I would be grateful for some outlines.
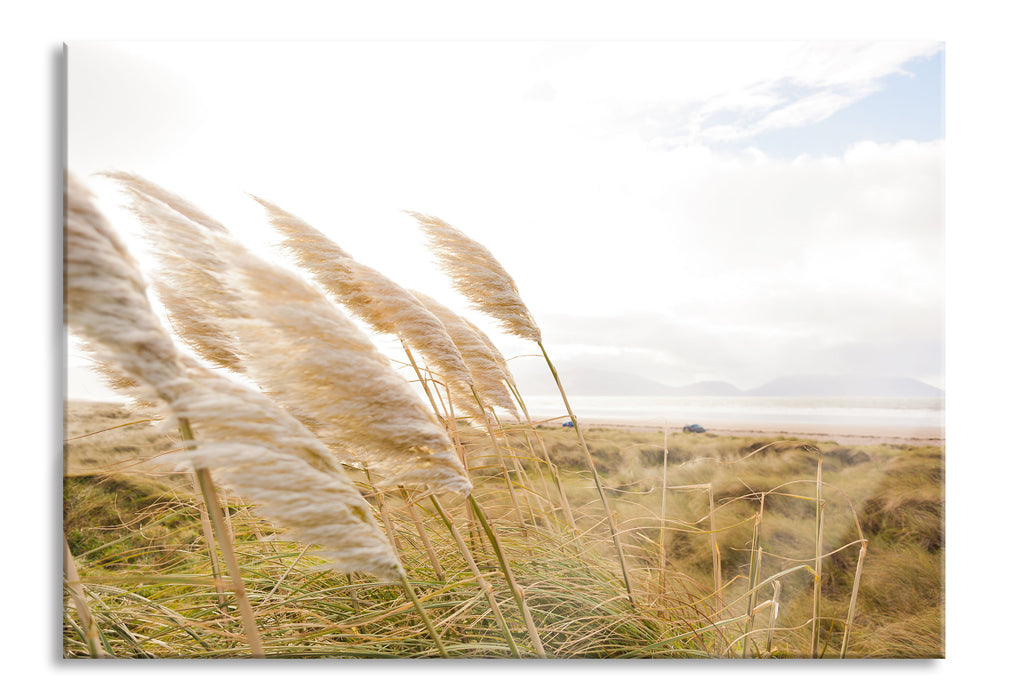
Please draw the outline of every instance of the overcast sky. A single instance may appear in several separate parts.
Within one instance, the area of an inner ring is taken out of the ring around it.
[[[621,370],[670,384],[723,379],[746,389],[787,373],[847,373],[908,376],[943,387],[944,203],[943,44],[897,42],[426,42],[69,44],[67,165],[80,176],[106,169],[129,169],[183,195],[223,222],[248,245],[268,256],[275,238],[248,192],[272,200],[322,230],[352,255],[407,287],[430,293],[481,324],[509,357],[532,353],[536,347],[496,333],[492,322],[467,308],[434,265],[406,208],[441,217],[490,248],[514,277],[554,359],[563,366]],[[116,223],[129,235],[132,222],[117,210],[115,188],[91,178]],[[72,370],[68,390],[71,397],[101,394],[100,383]],[[542,363],[529,358],[514,362],[518,374]]]

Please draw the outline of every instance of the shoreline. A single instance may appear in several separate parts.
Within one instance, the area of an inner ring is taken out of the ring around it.
[[[945,446],[945,428],[941,426],[904,426],[856,424],[802,423],[784,423],[753,421],[704,421],[703,425],[709,435],[750,436],[763,438],[788,437],[800,440],[831,441],[844,445],[875,444],[887,443],[896,444]],[[603,418],[584,418],[578,419],[584,429],[599,428],[643,432],[661,432],[664,427],[663,421],[655,419]],[[72,408],[127,408],[127,403],[111,401],[64,398],[64,420],[68,417]],[[534,423],[542,426],[561,427],[567,416],[533,416]],[[682,425],[665,424],[671,434],[681,432]]]
[[[720,421],[703,424],[708,434],[716,435],[770,437],[791,437],[802,440],[831,441],[844,445],[875,444],[885,443],[896,444],[945,446],[945,431],[944,427],[926,426],[848,425],[813,423],[786,423],[736,422]],[[580,425],[586,429],[601,428],[634,431],[662,431],[665,425],[660,421],[650,420],[581,418]],[[564,419],[551,419],[539,424],[558,427],[562,425]],[[670,433],[680,433],[683,427],[679,425],[667,425]]]

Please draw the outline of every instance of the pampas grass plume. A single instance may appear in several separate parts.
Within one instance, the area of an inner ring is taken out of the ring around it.
[[[447,433],[427,408],[418,395],[350,319],[345,316],[321,292],[296,275],[264,261],[247,252],[233,260],[237,285],[242,287],[247,313],[229,324],[243,351],[243,361],[253,378],[283,404],[295,407],[298,415],[307,415],[332,439],[350,449],[375,470],[379,485],[407,485],[438,492],[470,493],[471,485],[463,465],[459,462]]]
[[[455,400],[468,410],[473,411],[472,400],[467,400],[474,384],[470,371],[443,323],[410,292],[376,270],[357,261],[315,228],[275,205],[257,197],[256,201],[266,209],[273,227],[284,236],[281,245],[294,256],[298,264],[329,292],[353,315],[366,323],[376,331],[396,336],[412,350],[418,352],[433,370],[453,391]]]
[[[447,434],[406,381],[400,377],[374,345],[324,294],[299,276],[254,255],[219,224],[177,196],[134,176],[124,181],[134,193],[134,210],[145,225],[161,265],[159,277],[169,289],[169,300],[186,293],[184,286],[194,279],[204,279],[206,286],[196,285],[195,296],[208,298],[202,325],[214,328],[210,343],[203,344],[196,325],[181,317],[176,327],[195,347],[224,348],[240,360],[230,366],[240,369],[292,413],[316,431],[329,447],[338,452],[348,451],[369,463],[380,485],[409,486],[441,492],[469,493],[471,485]]]
[[[505,376],[487,345],[464,318],[431,297],[417,291],[411,293],[432,313],[443,323],[452,340],[462,355],[474,380],[476,391],[487,399],[489,403],[502,408],[517,416],[517,409],[504,384]]]
[[[440,267],[449,277],[455,289],[467,299],[473,307],[494,318],[510,334],[538,343],[542,341],[541,333],[530,312],[522,300],[513,279],[487,248],[439,218],[414,212],[407,212],[420,223],[422,231],[427,235],[429,247],[435,255]]]
[[[130,210],[141,223],[145,241],[158,264],[151,276],[152,285],[177,335],[199,356],[213,366],[241,373],[243,368],[233,340],[223,327],[220,320],[240,314],[238,294],[225,284],[228,266],[223,257],[223,251],[238,246],[222,225],[182,198],[136,175],[109,171],[105,176],[117,181],[130,196]]]
[[[120,378],[123,386],[147,400],[155,396],[175,415],[193,424],[199,432],[184,458],[201,467],[212,467],[238,495],[259,505],[266,516],[281,527],[290,528],[302,541],[321,545],[334,567],[346,572],[361,571],[389,579],[399,578],[403,571],[362,497],[321,445],[303,427],[262,396],[204,368],[181,354],[149,305],[141,272],[114,230],[94,204],[92,195],[76,177],[68,174],[66,193],[66,315],[71,331],[81,335],[110,376]]]

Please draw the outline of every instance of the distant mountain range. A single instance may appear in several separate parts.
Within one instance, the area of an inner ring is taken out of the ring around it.
[[[794,375],[778,378],[755,388],[743,390],[729,383],[720,381],[703,381],[680,386],[671,386],[629,373],[581,368],[562,369],[560,371],[566,393],[573,395],[610,396],[815,396],[908,397],[942,397],[946,393],[941,389],[911,378],[849,375]],[[550,379],[539,376],[530,376],[526,382],[519,376],[519,387],[524,393],[535,394],[551,393],[557,389]]]

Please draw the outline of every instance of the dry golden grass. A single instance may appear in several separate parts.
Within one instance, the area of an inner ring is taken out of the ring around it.
[[[509,276],[486,248],[434,217],[416,215],[456,288],[511,332],[540,346],[574,429],[533,429],[505,361],[476,326],[420,293],[409,293],[362,266],[312,228],[260,199],[302,262],[324,282],[339,272],[335,295],[379,331],[397,331],[415,306],[465,363],[483,429],[458,428],[416,364],[430,407],[327,295],[301,276],[257,257],[197,207],[136,176],[112,175],[125,185],[161,267],[155,284],[176,330],[206,362],[244,374],[257,390],[182,353],[150,308],[143,274],[77,180],[67,179],[67,321],[107,376],[164,419],[97,406],[69,406],[64,508],[69,599],[64,619],[67,656],[437,656],[675,657],[802,656],[942,656],[943,518],[943,451],[879,444],[856,450],[829,443],[582,429],[530,315]],[[203,500],[199,502],[167,468],[191,469]],[[231,490],[223,512],[210,472]],[[511,411],[516,420],[501,424],[486,405]],[[469,379],[442,377],[441,387],[470,388]],[[173,443],[155,425],[177,427],[182,440]],[[228,581],[221,579],[215,542],[226,564]],[[545,475],[551,475],[561,507],[555,507]]]
[[[765,499],[762,571],[769,575],[793,566],[777,556],[808,560],[812,551],[809,502],[797,499],[809,485],[779,486],[809,477],[810,455],[796,446],[778,445],[743,460],[766,442],[750,438],[670,433],[664,584],[659,588],[658,517],[661,498],[662,433],[597,429],[586,432],[592,454],[603,474],[632,566],[632,579],[639,594],[637,615],[631,615],[620,597],[621,585],[579,446],[570,428],[539,429],[558,465],[589,550],[581,554],[537,529],[529,553],[500,475],[485,469],[474,473],[474,484],[508,548],[549,656],[661,656],[722,655],[741,629],[739,622],[712,629],[712,555],[707,527],[708,497],[704,491],[675,488],[703,482],[713,484],[727,604],[738,600],[745,591],[757,492],[790,493]],[[314,573],[315,556],[263,522],[240,500],[230,501],[233,524],[252,539],[237,538],[254,601],[264,600],[272,618],[287,621],[264,636],[269,655],[332,656],[405,656],[430,653],[407,643],[407,635],[425,636],[418,619],[410,622],[404,598],[392,616],[369,624],[364,613],[393,592],[362,583],[356,593],[361,612],[355,612],[348,582]],[[199,557],[201,540],[192,486],[177,477],[136,478],[137,468],[128,477],[74,478],[67,489],[66,528],[87,582],[110,572],[155,578]],[[898,524],[868,535],[870,540],[848,652],[849,657],[935,657],[943,655],[943,553],[918,536],[896,536]],[[389,491],[383,497],[400,551],[405,553],[409,574],[428,598],[452,655],[511,656],[450,536],[429,506],[417,503],[446,580],[440,581],[431,567],[401,495]],[[855,539],[846,502],[835,494],[859,494],[852,502],[868,531],[873,504],[914,485],[922,500],[941,503],[942,450],[881,445],[852,448],[820,442],[828,485],[827,548]],[[172,448],[175,441],[151,423],[131,423],[144,414],[111,404],[68,403],[68,438],[119,425],[124,426],[67,443],[70,473],[79,473],[82,457],[97,461],[84,467],[108,466],[122,443],[135,445],[138,459]],[[803,656],[807,651],[811,602],[810,574],[799,571],[783,578],[772,654]],[[829,557],[825,565],[822,641],[827,656],[837,656],[858,550],[851,546]],[[447,505],[489,580],[522,653],[532,655],[520,615],[503,584],[485,538],[470,528],[463,504],[454,501]],[[177,647],[185,655],[232,655],[235,646],[205,637],[208,646]],[[755,649],[762,654],[769,609],[764,607],[756,616]],[[116,620],[133,632],[127,609],[119,608]],[[120,654],[131,648],[122,638],[108,642]],[[339,619],[361,620],[356,637]],[[131,538],[87,555],[87,552],[130,533]],[[487,453],[478,441],[468,448],[472,455]],[[153,581],[142,588],[145,598],[156,595]],[[145,653],[160,655],[156,647],[136,642]],[[530,467],[529,453],[516,449],[516,454]],[[326,612],[321,596],[329,596],[331,611]],[[70,649],[81,648],[70,631]],[[362,474],[357,486],[370,491]],[[327,633],[312,637],[312,625]],[[328,623],[322,618],[343,611]]]

